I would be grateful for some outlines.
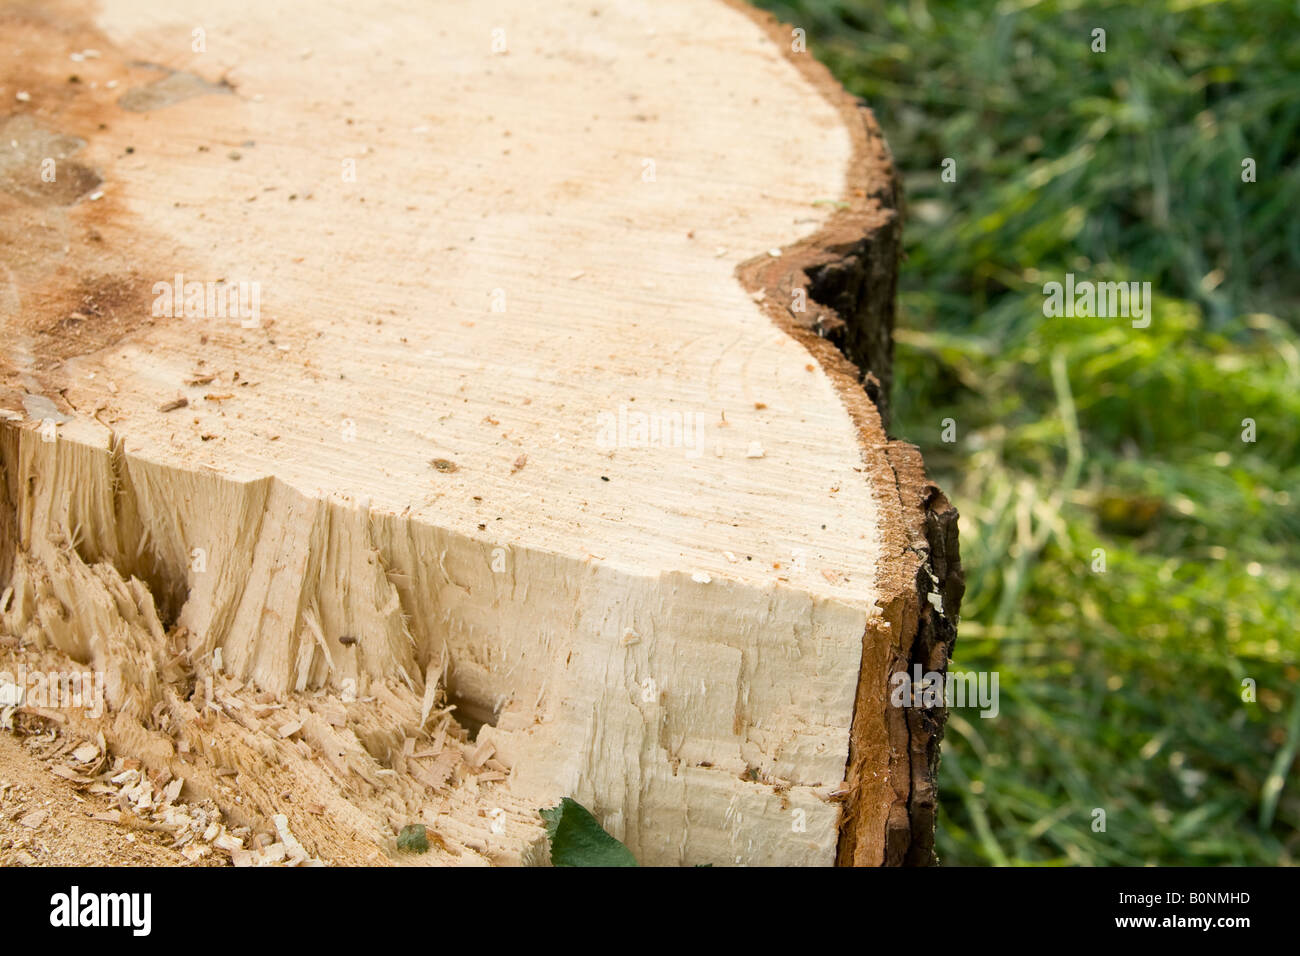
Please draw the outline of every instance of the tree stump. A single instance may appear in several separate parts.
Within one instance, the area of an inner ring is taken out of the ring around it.
[[[877,123],[803,48],[792,28],[723,0],[604,4],[366,2],[107,0],[2,7],[0,229],[5,284],[0,300],[0,581],[5,667],[88,668],[103,678],[105,713],[69,709],[64,731],[95,736],[256,832],[280,814],[312,857],[339,863],[530,863],[546,859],[541,809],[573,796],[645,864],[895,864],[931,862],[940,710],[890,706],[891,674],[945,668],[962,589],[954,510],[926,478],[917,450],[885,434],[900,224],[898,181]],[[398,854],[397,830],[420,821],[429,829],[427,854]]]

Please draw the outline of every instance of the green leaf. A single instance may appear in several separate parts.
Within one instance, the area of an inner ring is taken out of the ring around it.
[[[554,866],[593,867],[634,867],[638,865],[630,851],[620,842],[606,832],[587,809],[567,796],[555,807],[538,811],[545,822],[551,846],[551,861]]]
[[[419,853],[426,853],[429,847],[426,828],[423,824],[411,824],[403,827],[399,833],[397,840],[397,847],[400,851]]]

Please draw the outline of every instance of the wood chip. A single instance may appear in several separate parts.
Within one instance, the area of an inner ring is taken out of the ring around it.
[[[182,396],[157,406],[159,411],[165,413],[180,409],[188,406],[188,399]]]
[[[49,816],[49,811],[45,809],[38,809],[22,817],[20,821],[21,825],[30,828],[35,829],[41,826]]]
[[[223,832],[212,841],[213,845],[219,849],[225,850],[232,853],[243,848],[243,840],[228,833]]]
[[[438,789],[444,786],[462,759],[458,751],[448,750],[440,753],[435,757],[431,766],[423,764],[414,758],[408,764],[408,770],[422,783],[427,787],[434,789]]]
[[[63,765],[52,765],[50,768],[51,773],[77,784],[87,786],[94,782],[94,778],[82,775],[71,768]]]
[[[468,761],[471,767],[477,768],[482,766],[486,760],[494,754],[496,749],[495,744],[486,740],[479,743],[473,754]]]

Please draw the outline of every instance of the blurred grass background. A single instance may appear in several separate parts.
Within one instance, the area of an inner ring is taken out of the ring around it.
[[[1300,668],[1300,214],[1300,4],[1295,0],[1102,2],[768,1],[759,3],[807,32],[810,50],[875,111],[895,154],[908,202],[897,342],[894,433],[920,445],[931,473],[961,510],[961,548],[968,581],[953,669],[998,671],[1002,712],[986,720],[974,709],[952,710],[942,754],[939,853],[948,864],[1139,865],[1294,863],[1300,853]],[[1149,329],[1133,329],[1127,319],[1044,318],[1042,285],[1067,273],[1095,281],[1150,281],[1157,301]],[[1242,182],[1242,160],[1255,159],[1257,182]],[[943,159],[956,160],[956,183],[940,179]],[[946,417],[956,421],[957,442],[940,439]],[[1106,29],[1106,52],[1091,51],[1097,27]],[[1256,421],[1257,441],[1242,441],[1245,418]],[[1095,808],[1106,811],[1106,831],[1093,831]],[[1255,681],[1256,701],[1243,701],[1244,679]],[[1104,549],[1106,571],[1094,572],[1096,549]]]

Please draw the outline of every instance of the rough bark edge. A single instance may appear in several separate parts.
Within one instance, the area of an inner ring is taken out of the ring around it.
[[[846,771],[847,790],[836,865],[931,865],[937,861],[934,851],[939,746],[947,710],[889,706],[890,677],[919,663],[924,671],[947,672],[964,585],[957,540],[958,513],[926,475],[918,449],[887,437],[897,274],[901,254],[902,190],[889,149],[871,110],[849,94],[811,54],[792,51],[792,28],[738,0],[725,0],[758,22],[803,77],[841,113],[854,150],[841,206],[819,232],[783,249],[780,258],[760,257],[741,264],[736,274],[776,324],[805,346],[829,376],[859,432],[864,468],[880,503],[884,555],[876,574],[881,616],[866,628]],[[794,311],[795,291],[803,289],[806,311]]]

